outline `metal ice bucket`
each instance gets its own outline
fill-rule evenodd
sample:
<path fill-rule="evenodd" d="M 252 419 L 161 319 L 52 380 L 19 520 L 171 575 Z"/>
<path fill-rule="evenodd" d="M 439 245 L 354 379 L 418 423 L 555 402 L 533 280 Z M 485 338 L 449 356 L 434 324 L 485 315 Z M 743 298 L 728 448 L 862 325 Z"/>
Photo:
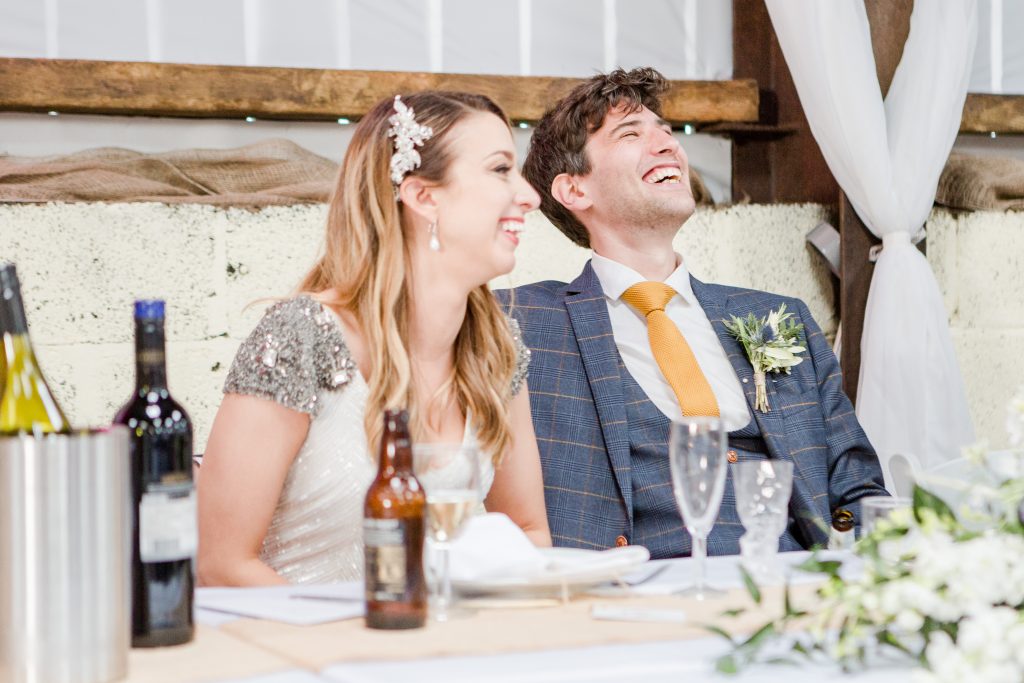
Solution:
<path fill-rule="evenodd" d="M 130 640 L 130 568 L 131 518 L 127 429 L 118 426 L 106 431 L 82 432 L 70 436 L 0 437 L 0 681 L 7 683 L 100 683 L 126 678 Z"/>

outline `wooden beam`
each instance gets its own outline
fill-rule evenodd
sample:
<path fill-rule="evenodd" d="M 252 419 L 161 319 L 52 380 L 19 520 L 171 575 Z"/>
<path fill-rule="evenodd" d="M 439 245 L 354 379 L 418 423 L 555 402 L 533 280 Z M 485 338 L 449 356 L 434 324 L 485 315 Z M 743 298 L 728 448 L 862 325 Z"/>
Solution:
<path fill-rule="evenodd" d="M 910 18 L 913 8 L 913 0 L 865 0 L 865 9 L 868 17 L 872 48 L 876 67 L 876 75 L 883 99 L 887 94 L 894 75 L 902 56 L 906 40 L 909 34 Z"/>
<path fill-rule="evenodd" d="M 960 129 L 960 133 L 971 133 L 988 134 L 992 132 L 1017 135 L 1024 134 L 1024 95 L 999 95 L 970 93 L 967 97 L 964 107 Z"/>
<path fill-rule="evenodd" d="M 840 353 L 840 363 L 843 373 L 844 390 L 852 402 L 856 403 L 859 380 L 861 352 L 860 344 L 862 337 L 866 306 L 874 265 L 869 259 L 870 248 L 880 242 L 868 229 L 854 210 L 845 193 L 839 193 L 840 268 L 840 280 L 838 310 L 841 322 L 842 343 Z"/>
<path fill-rule="evenodd" d="M 757 127 L 721 125 L 712 128 L 732 134 L 733 200 L 762 203 L 793 202 L 835 203 L 839 189 L 810 130 L 763 0 L 733 0 L 733 33 L 734 77 L 755 79 L 761 88 L 759 120 Z"/>
<path fill-rule="evenodd" d="M 0 58 L 0 111 L 47 112 L 219 118 L 255 117 L 260 119 L 329 120 L 343 117 L 360 118 L 378 101 L 398 93 L 430 89 L 464 90 L 489 95 L 515 120 L 536 121 L 548 107 L 580 81 L 566 78 L 399 72 L 350 71 L 312 69 L 169 64 L 164 63 Z M 673 81 L 664 101 L 665 116 L 671 123 L 733 122 L 758 121 L 758 85 L 750 80 L 724 81 Z"/>

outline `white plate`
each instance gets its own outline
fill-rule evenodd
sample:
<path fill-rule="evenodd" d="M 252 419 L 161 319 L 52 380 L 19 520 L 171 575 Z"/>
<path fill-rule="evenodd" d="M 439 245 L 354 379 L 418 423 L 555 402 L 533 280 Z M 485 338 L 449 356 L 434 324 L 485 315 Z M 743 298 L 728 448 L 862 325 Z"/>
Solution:
<path fill-rule="evenodd" d="M 540 550 L 547 561 L 546 568 L 534 574 L 470 580 L 453 581 L 453 586 L 463 594 L 488 594 L 503 593 L 526 594 L 550 594 L 567 590 L 576 590 L 612 580 L 630 573 L 649 559 L 649 551 L 641 546 L 628 546 L 601 551 L 567 548 L 545 548 Z"/>

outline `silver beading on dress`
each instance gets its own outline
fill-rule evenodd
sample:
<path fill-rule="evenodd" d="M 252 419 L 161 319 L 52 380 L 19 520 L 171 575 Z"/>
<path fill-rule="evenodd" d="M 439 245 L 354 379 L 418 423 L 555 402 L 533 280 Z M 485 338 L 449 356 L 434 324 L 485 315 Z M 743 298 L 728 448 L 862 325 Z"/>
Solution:
<path fill-rule="evenodd" d="M 511 393 L 513 396 L 517 395 L 525 382 L 527 378 L 529 365 L 531 356 L 531 352 L 523 340 L 521 330 L 518 321 L 509 316 L 507 318 L 515 345 L 517 354 L 516 368 L 511 381 Z"/>
<path fill-rule="evenodd" d="M 319 414 L 322 391 L 338 390 L 351 382 L 356 372 L 356 366 L 339 328 L 332 316 L 321 304 L 307 296 L 300 296 L 271 306 L 257 327 L 241 345 L 225 382 L 224 392 L 252 395 L 270 399 L 285 407 L 314 415 Z"/>
<path fill-rule="evenodd" d="M 396 189 L 401 183 L 407 173 L 419 167 L 421 160 L 420 155 L 415 148 L 422 145 L 433 136 L 432 128 L 417 123 L 414 117 L 414 110 L 403 103 L 400 97 L 396 95 L 394 102 L 395 113 L 387 119 L 391 125 L 387 133 L 388 137 L 393 137 L 395 150 L 390 160 L 391 179 Z"/>

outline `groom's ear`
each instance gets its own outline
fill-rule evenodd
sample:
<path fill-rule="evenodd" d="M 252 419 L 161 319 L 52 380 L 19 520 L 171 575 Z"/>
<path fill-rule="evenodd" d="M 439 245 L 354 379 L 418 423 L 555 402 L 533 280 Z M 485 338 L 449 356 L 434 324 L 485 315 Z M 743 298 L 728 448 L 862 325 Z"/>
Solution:
<path fill-rule="evenodd" d="M 555 177 L 552 182 L 551 193 L 554 198 L 567 209 L 573 212 L 584 211 L 592 206 L 593 202 L 583 190 L 579 177 L 563 173 Z"/>

